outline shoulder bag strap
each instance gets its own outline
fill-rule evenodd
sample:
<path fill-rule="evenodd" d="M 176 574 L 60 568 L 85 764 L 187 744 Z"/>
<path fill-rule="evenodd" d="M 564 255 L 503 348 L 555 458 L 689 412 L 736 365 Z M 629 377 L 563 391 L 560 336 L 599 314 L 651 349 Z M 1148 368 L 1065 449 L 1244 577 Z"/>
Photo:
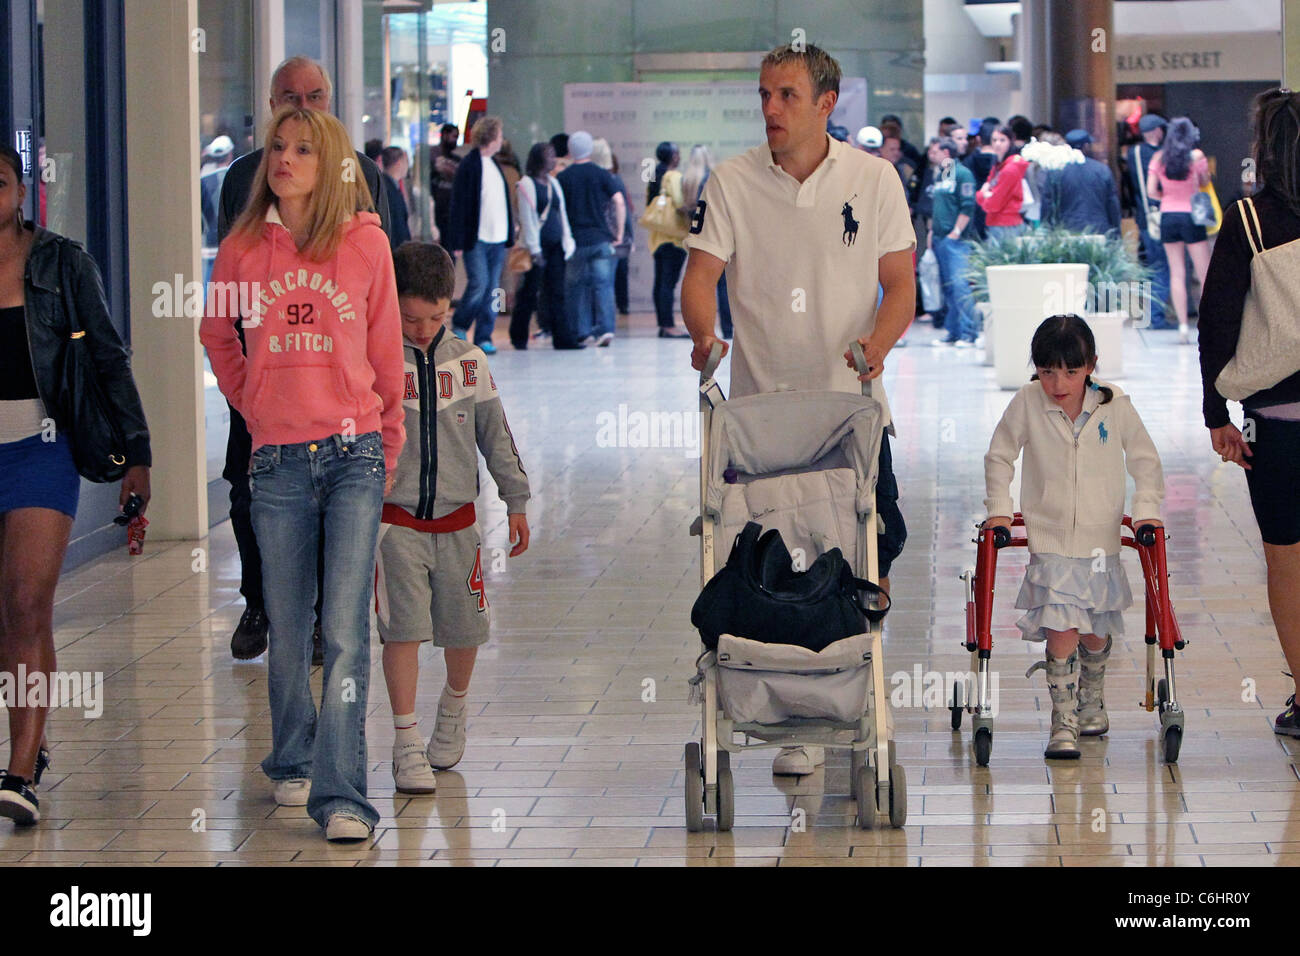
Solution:
<path fill-rule="evenodd" d="M 60 291 L 68 318 L 70 329 L 69 339 L 80 339 L 87 333 L 81 327 L 76 307 L 75 299 L 72 294 L 72 283 L 70 279 L 69 262 L 69 248 L 66 242 L 58 241 Z"/>
<path fill-rule="evenodd" d="M 1135 164 L 1137 168 L 1138 175 L 1139 189 L 1142 200 L 1144 213 L 1150 208 L 1149 201 L 1147 197 L 1146 184 L 1146 171 L 1142 159 L 1142 153 L 1140 149 L 1140 144 L 1135 144 L 1133 148 L 1132 154 L 1135 158 Z"/>
<path fill-rule="evenodd" d="M 1239 202 L 1249 214 L 1241 217 L 1248 241 L 1254 255 L 1260 254 L 1264 249 L 1262 230 L 1252 198 L 1247 197 Z"/>

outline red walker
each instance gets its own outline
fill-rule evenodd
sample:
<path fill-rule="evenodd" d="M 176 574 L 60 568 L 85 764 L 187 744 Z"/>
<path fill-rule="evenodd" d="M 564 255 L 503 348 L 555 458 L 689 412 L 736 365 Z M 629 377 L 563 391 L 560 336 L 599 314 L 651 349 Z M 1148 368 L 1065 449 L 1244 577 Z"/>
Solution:
<path fill-rule="evenodd" d="M 1164 761 L 1176 764 L 1184 729 L 1184 714 L 1175 696 L 1174 652 L 1186 646 L 1175 617 L 1169 594 L 1164 529 L 1147 523 L 1133 529 L 1132 519 L 1125 515 L 1121 525 L 1132 534 L 1121 536 L 1121 545 L 1138 551 L 1145 584 L 1146 622 L 1146 693 L 1139 705 L 1149 711 L 1159 710 Z M 953 685 L 950 709 L 952 730 L 960 730 L 963 710 L 972 714 L 974 752 L 978 766 L 988 766 L 992 745 L 993 721 L 989 704 L 989 665 L 992 645 L 991 626 L 994 585 L 998 551 L 1006 547 L 1027 547 L 1026 536 L 1013 536 L 1006 528 L 996 527 L 990 533 L 978 525 L 976 568 L 961 575 L 966 591 L 966 639 L 962 645 L 971 652 L 975 686 L 973 696 L 959 680 Z M 1155 652 L 1158 644 L 1164 663 L 1164 676 L 1157 681 L 1155 674 Z M 1012 527 L 1024 527 L 1023 516 L 1017 512 L 1012 519 Z"/>

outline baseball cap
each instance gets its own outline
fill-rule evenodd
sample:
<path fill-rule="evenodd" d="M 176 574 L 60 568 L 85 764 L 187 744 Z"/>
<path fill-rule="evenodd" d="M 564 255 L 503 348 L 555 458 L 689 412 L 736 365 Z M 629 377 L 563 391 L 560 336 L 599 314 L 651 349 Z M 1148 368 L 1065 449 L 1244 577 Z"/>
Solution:
<path fill-rule="evenodd" d="M 1064 137 L 1068 145 L 1076 149 L 1081 149 L 1091 143 L 1092 139 L 1088 131 L 1080 128 L 1076 128 L 1066 133 Z"/>
<path fill-rule="evenodd" d="M 1146 133 L 1158 128 L 1164 128 L 1168 125 L 1166 120 L 1162 117 L 1155 114 L 1148 113 L 1142 116 L 1138 125 L 1140 132 Z"/>
<path fill-rule="evenodd" d="M 575 161 L 589 158 L 592 153 L 594 140 L 590 133 L 581 130 L 570 135 L 568 142 L 569 155 Z"/>
<path fill-rule="evenodd" d="M 228 135 L 220 135 L 212 140 L 204 150 L 203 155 L 220 157 L 227 155 L 233 152 L 234 146 L 233 142 Z"/>
<path fill-rule="evenodd" d="M 883 137 L 881 132 L 876 126 L 865 126 L 859 130 L 856 136 L 856 141 L 858 145 L 864 148 L 880 148 L 883 144 Z"/>

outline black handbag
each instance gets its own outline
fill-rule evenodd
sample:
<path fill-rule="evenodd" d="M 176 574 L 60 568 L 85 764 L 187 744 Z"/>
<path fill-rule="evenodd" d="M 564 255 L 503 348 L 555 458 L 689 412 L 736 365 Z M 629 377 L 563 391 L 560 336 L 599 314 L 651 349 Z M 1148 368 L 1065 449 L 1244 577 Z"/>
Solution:
<path fill-rule="evenodd" d="M 750 521 L 737 537 L 725 566 L 705 586 L 692 609 L 691 622 L 700 632 L 705 647 L 715 649 L 722 632 L 764 643 L 794 644 L 818 652 L 838 640 L 865 632 L 867 622 L 878 623 L 889 610 L 888 596 L 875 584 L 855 577 L 838 547 L 821 554 L 806 571 L 794 571 L 789 553 L 777 529 L 764 532 L 759 524 Z M 884 599 L 884 608 L 868 607 L 870 598 Z"/>
<path fill-rule="evenodd" d="M 68 271 L 66 250 L 60 249 L 60 280 L 65 310 L 69 320 L 69 339 L 64 350 L 60 392 L 56 400 L 62 428 L 69 437 L 74 464 L 81 477 L 96 483 L 108 483 L 121 479 L 126 472 L 126 443 L 124 431 L 118 421 L 113 407 L 107 398 L 91 353 L 86 331 L 81 327 L 75 302 L 71 297 L 72 283 Z"/>

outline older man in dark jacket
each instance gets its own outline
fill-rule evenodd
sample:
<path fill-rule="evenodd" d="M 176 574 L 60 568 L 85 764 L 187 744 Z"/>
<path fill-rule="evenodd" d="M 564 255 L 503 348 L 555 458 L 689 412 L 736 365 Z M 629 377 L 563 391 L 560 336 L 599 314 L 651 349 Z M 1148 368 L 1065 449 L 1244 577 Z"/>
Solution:
<path fill-rule="evenodd" d="M 1093 234 L 1119 233 L 1121 224 L 1120 200 L 1116 182 L 1109 167 L 1087 155 L 1086 148 L 1092 141 L 1088 131 L 1076 129 L 1066 134 L 1066 143 L 1083 154 L 1085 162 L 1068 165 L 1061 171 L 1059 183 L 1045 189 L 1043 199 L 1043 220 L 1074 231 Z"/>

